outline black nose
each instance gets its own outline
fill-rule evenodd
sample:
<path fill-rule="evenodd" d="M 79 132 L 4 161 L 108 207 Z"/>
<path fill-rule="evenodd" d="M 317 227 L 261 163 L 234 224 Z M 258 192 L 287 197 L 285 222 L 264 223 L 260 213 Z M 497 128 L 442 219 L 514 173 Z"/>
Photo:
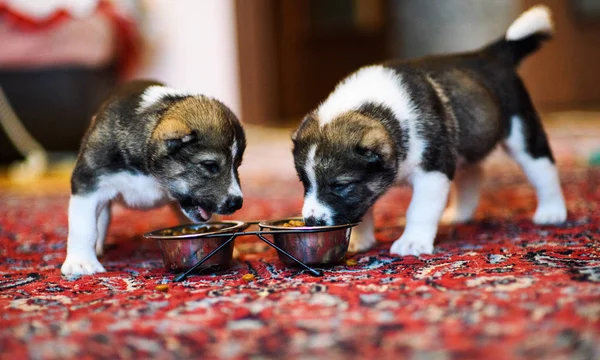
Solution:
<path fill-rule="evenodd" d="M 243 203 L 243 198 L 240 196 L 235 196 L 228 198 L 226 202 L 226 208 L 228 212 L 234 212 L 242 207 Z"/>
<path fill-rule="evenodd" d="M 319 219 L 313 216 L 309 216 L 311 217 L 305 218 L 305 224 L 308 226 L 324 226 L 326 225 L 326 221 L 323 219 Z"/>

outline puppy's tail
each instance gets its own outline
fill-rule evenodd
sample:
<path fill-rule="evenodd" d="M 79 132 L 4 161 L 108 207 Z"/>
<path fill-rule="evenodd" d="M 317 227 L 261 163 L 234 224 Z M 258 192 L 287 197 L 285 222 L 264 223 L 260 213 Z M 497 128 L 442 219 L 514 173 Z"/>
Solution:
<path fill-rule="evenodd" d="M 544 41 L 549 40 L 552 36 L 554 28 L 552 18 L 552 14 L 549 8 L 543 5 L 537 5 L 522 13 L 509 27 L 504 37 L 484 48 L 483 51 L 508 63 L 513 66 L 517 66 L 525 57 L 539 49 Z"/>

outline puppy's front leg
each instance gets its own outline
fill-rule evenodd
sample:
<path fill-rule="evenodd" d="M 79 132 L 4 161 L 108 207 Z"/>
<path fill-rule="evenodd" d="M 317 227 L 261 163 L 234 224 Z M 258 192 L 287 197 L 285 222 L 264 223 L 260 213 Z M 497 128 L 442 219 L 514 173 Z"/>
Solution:
<path fill-rule="evenodd" d="M 94 194 L 85 196 L 77 195 L 72 195 L 69 204 L 69 228 L 67 250 L 67 256 L 61 268 L 62 275 L 80 275 L 93 274 L 99 272 L 105 272 L 105 270 L 98 260 L 95 251 L 95 245 L 98 238 L 98 219 L 100 212 L 107 204 L 100 203 Z"/>
<path fill-rule="evenodd" d="M 413 193 L 406 217 L 406 226 L 403 235 L 392 244 L 391 253 L 403 256 L 408 255 L 413 255 L 417 256 L 421 254 L 433 252 L 433 246 L 440 218 L 445 207 L 450 187 L 450 180 L 445 174 L 436 171 L 430 172 L 425 172 L 419 169 L 412 179 L 413 187 Z"/>
<path fill-rule="evenodd" d="M 349 247 L 348 251 L 353 252 L 362 252 L 367 250 L 371 248 L 376 242 L 375 237 L 374 230 L 373 207 L 371 207 L 363 217 L 361 223 L 352 229 Z"/>

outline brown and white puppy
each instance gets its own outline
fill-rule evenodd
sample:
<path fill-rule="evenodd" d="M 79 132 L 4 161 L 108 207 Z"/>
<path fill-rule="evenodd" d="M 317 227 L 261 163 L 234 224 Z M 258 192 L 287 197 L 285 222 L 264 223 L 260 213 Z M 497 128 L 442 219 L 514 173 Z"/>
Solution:
<path fill-rule="evenodd" d="M 293 136 L 295 165 L 305 190 L 303 213 L 307 225 L 329 225 L 362 221 L 353 231 L 350 244 L 350 251 L 363 251 L 374 244 L 372 207 L 378 198 L 398 181 L 407 181 L 413 186 L 413 196 L 406 215 L 406 225 L 403 235 L 391 246 L 391 252 L 400 255 L 416 255 L 432 252 L 437 229 L 445 207 L 452 180 L 456 191 L 443 219 L 454 223 L 470 221 L 478 204 L 481 179 L 480 162 L 500 143 L 522 168 L 537 192 L 538 206 L 533 221 L 540 224 L 559 223 L 566 220 L 566 209 L 555 164 L 541 123 L 523 83 L 516 71 L 517 65 L 552 35 L 552 23 L 549 8 L 537 6 L 522 14 L 510 27 L 502 38 L 475 52 L 426 58 L 404 62 L 391 62 L 362 68 L 342 81 L 322 104 L 305 118 Z"/>
<path fill-rule="evenodd" d="M 124 86 L 105 102 L 94 117 L 83 141 L 71 179 L 72 191 L 69 206 L 69 226 L 67 256 L 61 270 L 64 275 L 89 274 L 106 271 L 96 257 L 103 251 L 103 245 L 110 220 L 110 206 L 112 201 L 121 200 L 129 207 L 150 208 L 170 203 L 176 204 L 188 218 L 194 221 L 207 221 L 213 213 L 229 214 L 241 208 L 243 199 L 237 170 L 241 163 L 246 144 L 244 131 L 238 119 L 228 107 L 216 100 L 205 96 L 186 94 L 152 81 L 135 81 Z"/>

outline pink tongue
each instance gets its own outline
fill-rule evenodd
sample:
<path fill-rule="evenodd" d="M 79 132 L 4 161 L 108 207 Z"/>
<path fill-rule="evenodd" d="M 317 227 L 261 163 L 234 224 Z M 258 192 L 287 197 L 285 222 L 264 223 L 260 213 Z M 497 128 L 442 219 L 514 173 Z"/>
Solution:
<path fill-rule="evenodd" d="M 209 220 L 212 214 L 208 211 L 200 207 L 198 207 L 200 217 L 201 217 L 203 221 L 205 221 Z"/>

